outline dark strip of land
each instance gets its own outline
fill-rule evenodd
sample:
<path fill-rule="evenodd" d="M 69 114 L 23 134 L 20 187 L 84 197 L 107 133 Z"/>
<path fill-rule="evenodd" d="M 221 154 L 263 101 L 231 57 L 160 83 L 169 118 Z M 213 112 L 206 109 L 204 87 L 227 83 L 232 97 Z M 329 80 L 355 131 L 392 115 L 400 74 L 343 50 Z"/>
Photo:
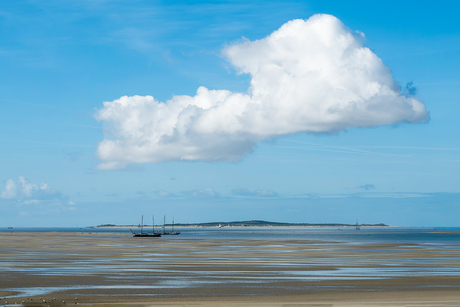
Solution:
<path fill-rule="evenodd" d="M 243 221 L 221 222 L 195 223 L 175 223 L 174 226 L 193 227 L 216 227 L 220 226 L 225 227 L 249 227 L 253 226 L 264 227 L 293 227 L 298 226 L 321 227 L 354 227 L 358 226 L 369 227 L 390 227 L 384 223 L 372 224 L 359 224 L 329 223 L 295 223 L 275 222 L 259 220 L 251 220 L 249 221 Z M 98 227 L 118 227 L 122 226 L 124 227 L 129 226 L 136 227 L 133 225 L 123 225 L 107 224 L 106 224 L 96 226 Z M 172 226 L 172 224 L 167 224 L 164 226 Z"/>

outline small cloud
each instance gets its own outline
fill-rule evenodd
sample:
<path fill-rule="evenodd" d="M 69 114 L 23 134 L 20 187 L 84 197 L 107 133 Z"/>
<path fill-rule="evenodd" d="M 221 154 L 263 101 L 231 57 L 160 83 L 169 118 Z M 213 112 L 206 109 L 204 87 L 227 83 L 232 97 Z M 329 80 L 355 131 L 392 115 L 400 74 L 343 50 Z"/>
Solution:
<path fill-rule="evenodd" d="M 12 179 L 8 179 L 6 182 L 4 190 L 1 194 L 1 198 L 7 199 L 11 199 L 16 197 L 18 193 L 17 189 L 18 189 L 16 182 Z"/>
<path fill-rule="evenodd" d="M 124 168 L 127 164 L 127 163 L 115 161 L 111 161 L 109 162 L 101 163 L 94 168 L 97 170 L 113 170 L 120 169 Z"/>
<path fill-rule="evenodd" d="M 359 189 L 363 189 L 368 191 L 369 190 L 374 190 L 376 188 L 375 185 L 371 184 L 365 184 L 367 185 L 363 185 L 358 187 Z"/>
<path fill-rule="evenodd" d="M 137 51 L 141 53 L 151 53 L 158 50 L 157 45 L 153 43 L 152 35 L 154 35 L 154 31 L 147 31 L 135 28 L 129 27 L 131 28 L 126 28 L 112 32 L 109 40 L 116 43 L 121 43 L 130 49 Z M 167 58 L 167 55 L 164 56 Z"/>
<path fill-rule="evenodd" d="M 17 181 L 10 179 L 6 180 L 4 188 L 0 195 L 1 199 L 13 201 L 21 205 L 44 205 L 53 206 L 73 203 L 68 200 L 69 197 L 52 188 L 46 183 L 36 184 L 31 182 L 21 175 Z"/>
<path fill-rule="evenodd" d="M 176 194 L 163 190 L 158 190 L 156 191 L 153 192 L 159 197 L 162 198 L 164 198 L 172 197 Z"/>
<path fill-rule="evenodd" d="M 271 190 L 252 190 L 252 191 L 245 188 L 236 188 L 238 189 L 234 189 L 230 192 L 234 195 L 252 197 L 278 197 L 278 193 Z"/>
<path fill-rule="evenodd" d="M 174 177 L 170 177 L 169 180 L 174 181 L 177 179 Z"/>
<path fill-rule="evenodd" d="M 181 195 L 190 197 L 205 198 L 212 198 L 217 197 L 220 195 L 214 191 L 210 188 L 206 188 L 204 189 L 199 190 L 195 190 L 185 191 L 181 192 Z"/>
<path fill-rule="evenodd" d="M 39 204 L 39 201 L 36 199 L 32 199 L 34 200 L 25 200 L 24 203 L 26 205 L 34 204 L 37 205 Z"/>
<path fill-rule="evenodd" d="M 176 193 L 163 190 L 158 190 L 154 192 L 158 197 L 165 198 L 215 198 L 220 197 L 220 194 L 214 191 L 214 190 L 210 188 L 207 188 L 203 189 L 198 189 L 185 191 L 181 191 Z"/>
<path fill-rule="evenodd" d="M 174 61 L 171 57 L 171 53 L 168 49 L 167 51 L 164 51 L 163 54 L 164 58 L 170 63 L 174 63 L 178 61 Z"/>

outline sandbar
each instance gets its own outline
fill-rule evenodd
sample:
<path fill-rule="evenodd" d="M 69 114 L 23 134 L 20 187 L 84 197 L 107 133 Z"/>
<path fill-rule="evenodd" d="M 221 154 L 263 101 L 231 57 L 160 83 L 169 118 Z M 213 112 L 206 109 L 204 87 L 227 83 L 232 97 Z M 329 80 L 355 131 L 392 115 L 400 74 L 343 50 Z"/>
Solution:
<path fill-rule="evenodd" d="M 420 244 L 385 244 L 379 243 L 351 244 L 304 240 L 291 240 L 283 241 L 234 239 L 230 240 L 171 237 L 137 239 L 123 233 L 0 233 L 0 304 L 19 304 L 29 307 L 49 307 L 74 305 L 123 306 L 267 306 L 305 307 L 320 306 L 460 306 L 460 246 L 455 244 L 436 246 Z"/>

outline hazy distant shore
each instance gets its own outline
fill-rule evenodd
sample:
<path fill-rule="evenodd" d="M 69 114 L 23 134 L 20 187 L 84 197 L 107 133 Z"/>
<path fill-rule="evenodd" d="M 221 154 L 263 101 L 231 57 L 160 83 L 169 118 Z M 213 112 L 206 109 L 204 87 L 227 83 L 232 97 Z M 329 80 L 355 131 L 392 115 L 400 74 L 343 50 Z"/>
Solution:
<path fill-rule="evenodd" d="M 248 227 L 357 227 L 355 226 L 364 227 L 388 227 L 390 226 L 383 223 L 373 224 L 360 224 L 326 223 L 289 223 L 275 222 L 255 220 L 249 221 L 221 222 L 195 223 L 175 223 L 174 226 L 181 227 Z M 135 228 L 140 225 L 125 225 L 105 224 L 94 226 L 90 227 L 106 227 L 129 228 Z M 165 224 L 165 227 L 172 227 L 174 224 Z M 155 225 L 155 227 L 162 227 L 163 224 L 159 225 Z M 144 225 L 146 227 L 153 225 Z"/>

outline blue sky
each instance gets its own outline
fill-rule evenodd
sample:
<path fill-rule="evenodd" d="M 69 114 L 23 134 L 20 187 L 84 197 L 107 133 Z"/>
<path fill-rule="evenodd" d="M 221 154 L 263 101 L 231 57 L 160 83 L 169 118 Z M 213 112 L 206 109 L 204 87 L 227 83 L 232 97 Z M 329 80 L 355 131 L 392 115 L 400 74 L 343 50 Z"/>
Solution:
<path fill-rule="evenodd" d="M 252 1 L 94 1 L 7 1 L 0 4 L 0 197 L 0 226 L 83 226 L 107 223 L 137 224 L 142 214 L 175 217 L 176 222 L 195 222 L 258 219 L 291 222 L 304 222 L 379 223 L 404 226 L 460 226 L 460 165 L 459 122 L 460 21 L 457 16 L 460 6 L 457 1 L 388 1 L 380 3 L 369 1 Z M 105 102 L 111 102 L 123 96 L 150 95 L 162 103 L 178 95 L 195 96 L 200 85 L 212 90 L 227 90 L 233 93 L 247 93 L 251 83 L 251 74 L 241 72 L 233 63 L 246 58 L 230 58 L 224 53 L 233 46 L 240 48 L 244 42 L 264 39 L 292 19 L 307 19 L 316 14 L 331 14 L 340 20 L 351 33 L 362 32 L 366 38 L 364 43 L 391 71 L 392 77 L 403 89 L 410 81 L 417 90 L 413 97 L 424 104 L 429 115 L 429 122 L 410 123 L 398 120 L 391 124 L 377 124 L 373 127 L 357 124 L 336 132 L 327 131 L 316 133 L 301 129 L 295 133 L 265 135 L 253 141 L 254 149 L 247 149 L 237 161 L 225 158 L 209 161 L 204 150 L 198 158 L 185 161 L 169 156 L 160 161 L 129 161 L 117 169 L 101 170 L 102 159 L 98 147 L 103 140 L 108 140 L 115 127 L 97 117 Z"/>

